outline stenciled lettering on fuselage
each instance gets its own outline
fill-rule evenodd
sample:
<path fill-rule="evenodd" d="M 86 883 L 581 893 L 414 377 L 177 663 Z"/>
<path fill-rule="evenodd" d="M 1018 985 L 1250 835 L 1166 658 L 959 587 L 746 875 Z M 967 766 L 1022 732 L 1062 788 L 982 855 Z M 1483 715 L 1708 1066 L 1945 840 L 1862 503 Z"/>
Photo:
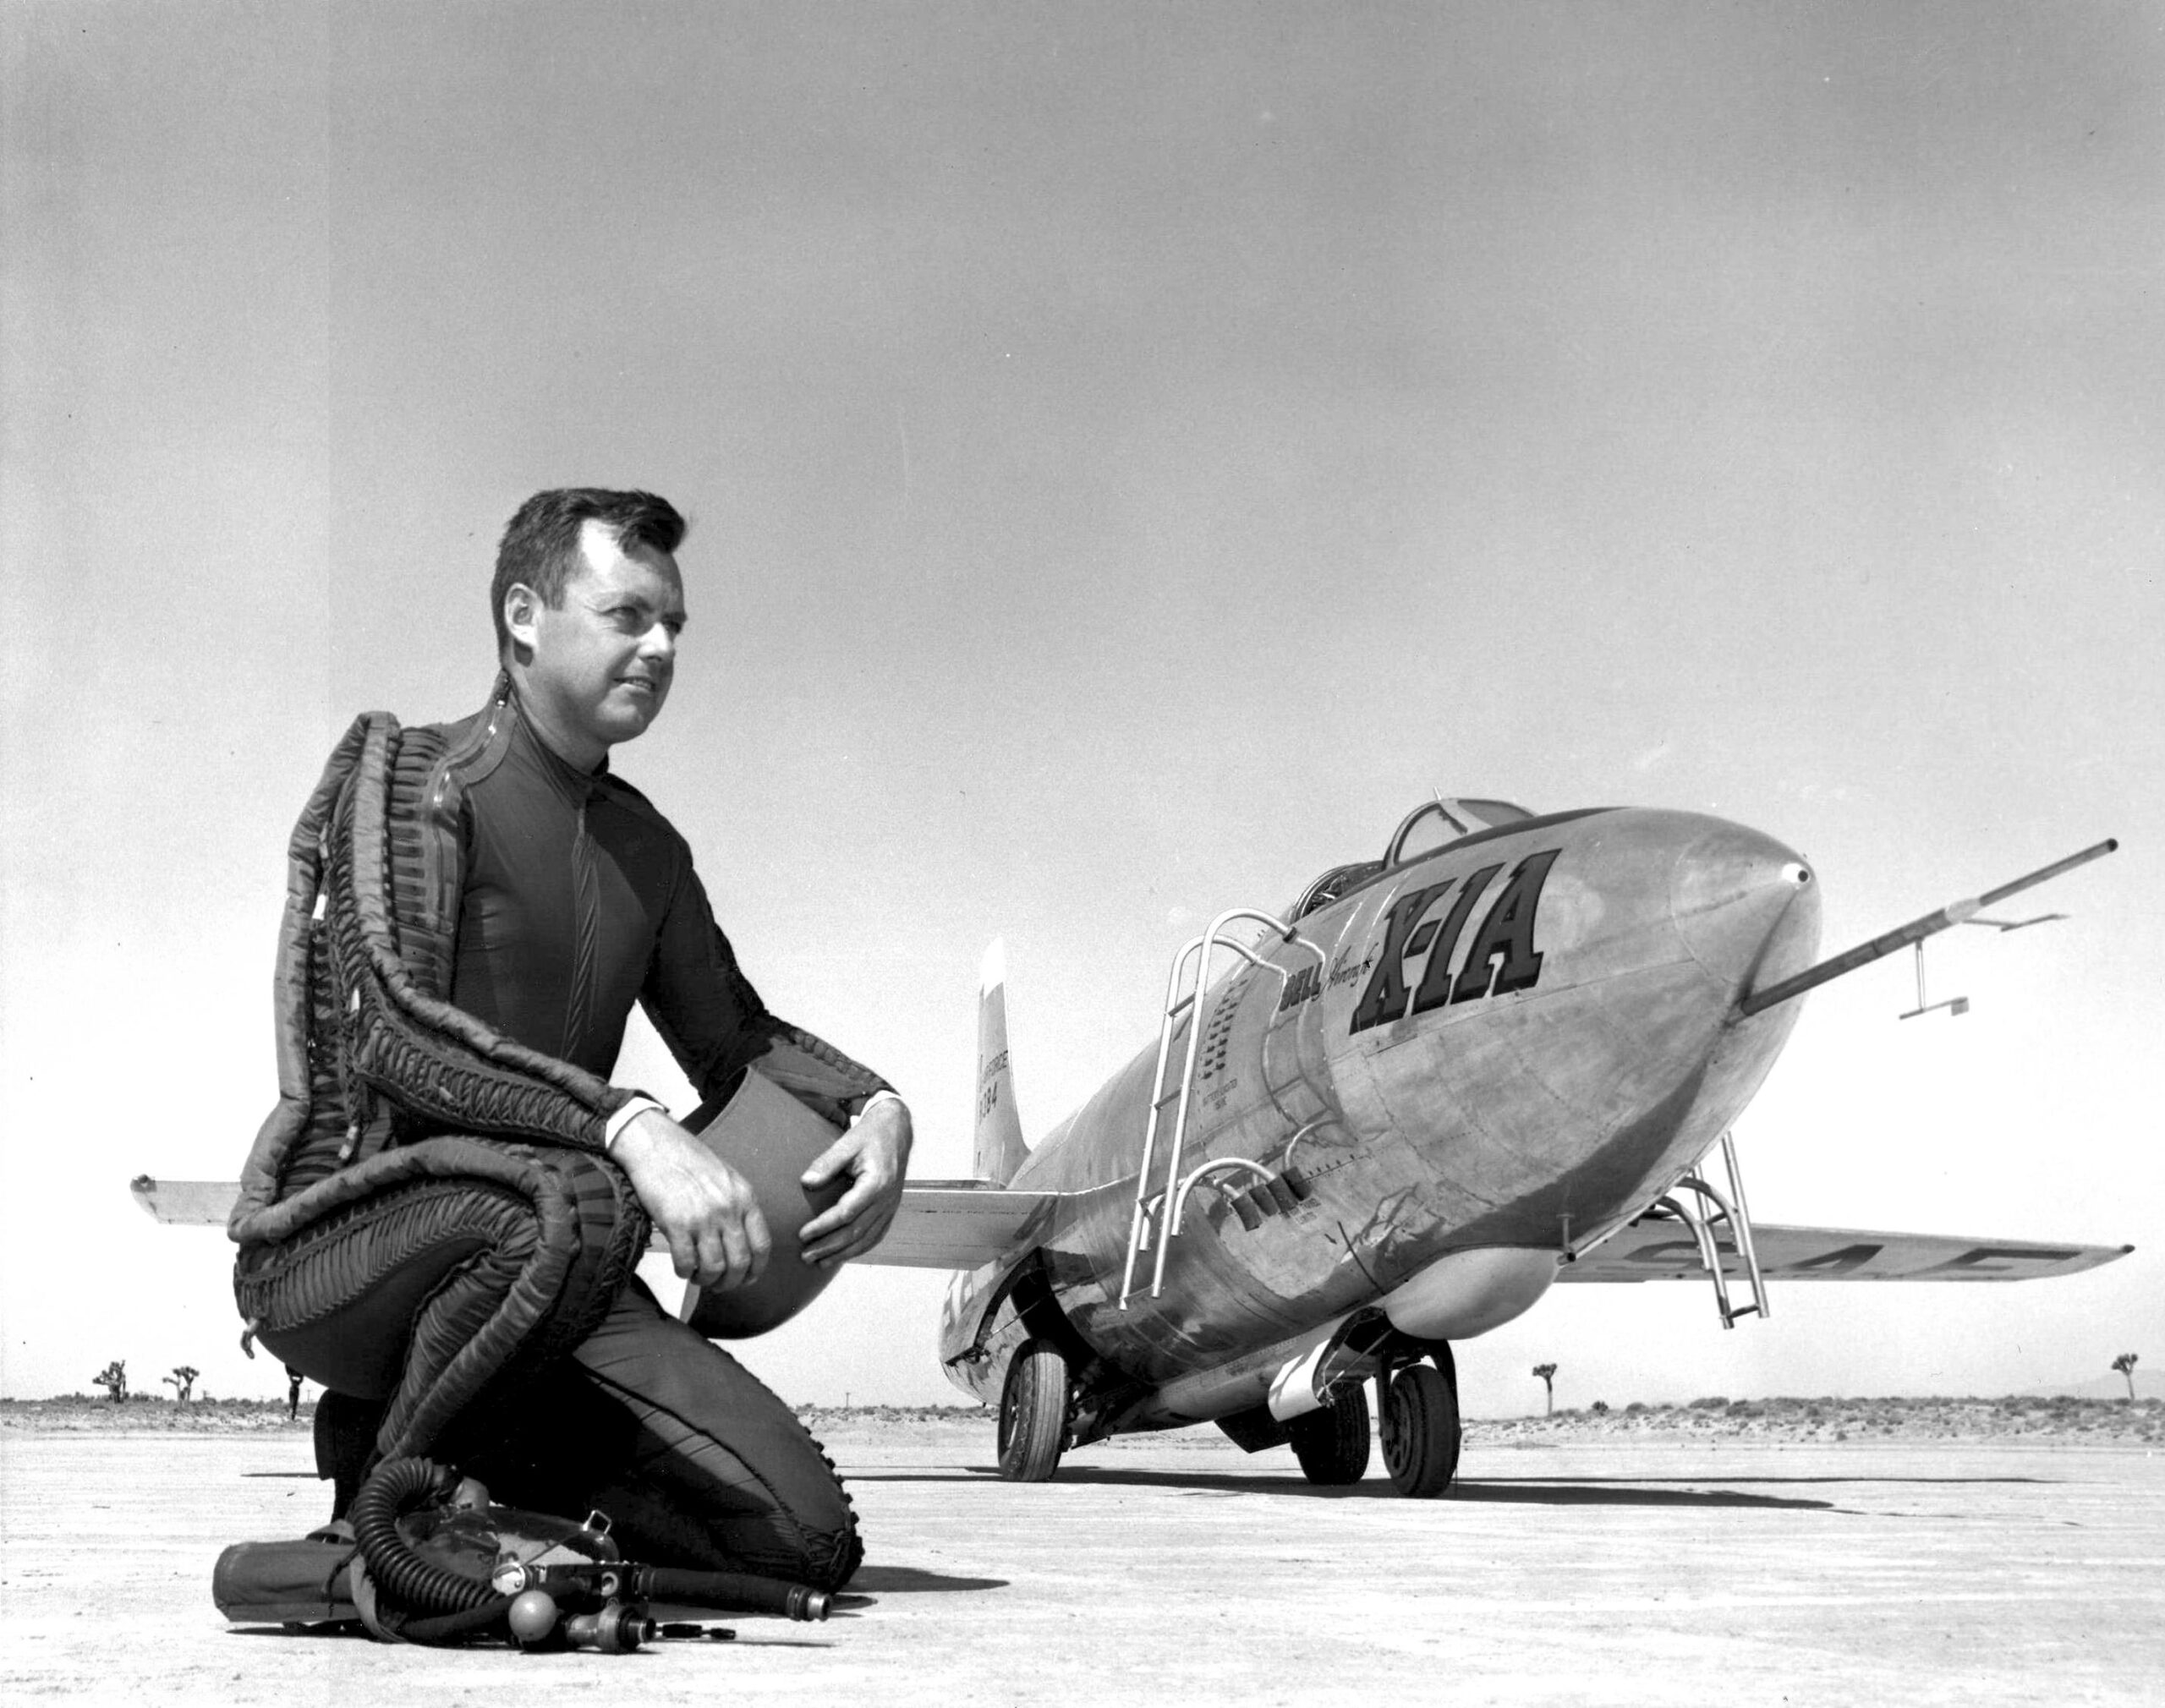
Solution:
<path fill-rule="evenodd" d="M 1286 979 L 1276 1012 L 1281 1015 L 1320 995 L 1323 988 L 1318 966 L 1307 964 L 1296 969 Z"/>
<path fill-rule="evenodd" d="M 1357 962 L 1353 958 L 1353 948 L 1340 949 L 1324 982 L 1327 988 L 1335 989 L 1340 985 L 1365 978 L 1372 969 L 1377 951 L 1373 945 Z"/>
<path fill-rule="evenodd" d="M 1461 960 L 1455 954 L 1470 917 L 1503 868 L 1500 863 L 1483 867 L 1466 877 L 1411 889 L 1400 895 L 1388 911 L 1382 946 L 1368 983 L 1354 1009 L 1349 1030 L 1351 1034 L 1444 1006 L 1531 988 L 1538 982 L 1543 957 L 1534 945 L 1536 917 L 1543 882 L 1561 850 L 1546 850 L 1529 856 L 1516 865 L 1486 911 Z M 1423 954 L 1427 958 L 1417 987 L 1409 985 L 1406 965 Z"/>

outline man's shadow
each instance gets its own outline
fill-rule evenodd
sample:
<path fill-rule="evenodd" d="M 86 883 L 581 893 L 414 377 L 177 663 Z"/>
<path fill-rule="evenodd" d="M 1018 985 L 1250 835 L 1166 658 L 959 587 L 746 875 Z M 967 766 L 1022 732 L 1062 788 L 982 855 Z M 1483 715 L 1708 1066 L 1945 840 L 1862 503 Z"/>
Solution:
<path fill-rule="evenodd" d="M 988 1577 L 954 1576 L 907 1565 L 861 1566 L 844 1590 L 834 1596 L 833 1605 L 836 1616 L 847 1618 L 876 1606 L 882 1597 L 892 1595 L 992 1590 L 1007 1587 L 1010 1580 Z"/>
<path fill-rule="evenodd" d="M 989 1590 L 1007 1587 L 1009 1580 L 996 1578 L 949 1575 L 919 1568 L 904 1565 L 867 1565 L 860 1568 L 850 1580 L 841 1599 L 861 1595 L 939 1593 Z"/>

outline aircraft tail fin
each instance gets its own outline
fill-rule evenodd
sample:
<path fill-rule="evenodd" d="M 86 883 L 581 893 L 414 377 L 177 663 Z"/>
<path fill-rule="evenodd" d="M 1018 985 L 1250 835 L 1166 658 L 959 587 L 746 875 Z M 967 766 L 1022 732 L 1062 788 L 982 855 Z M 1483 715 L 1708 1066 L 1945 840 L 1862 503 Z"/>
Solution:
<path fill-rule="evenodd" d="M 1004 942 L 996 938 L 987 949 L 981 972 L 978 1020 L 978 1092 L 975 1119 L 973 1161 L 975 1175 L 996 1185 L 1006 1185 L 1028 1156 L 1016 1104 L 1006 1035 Z"/>

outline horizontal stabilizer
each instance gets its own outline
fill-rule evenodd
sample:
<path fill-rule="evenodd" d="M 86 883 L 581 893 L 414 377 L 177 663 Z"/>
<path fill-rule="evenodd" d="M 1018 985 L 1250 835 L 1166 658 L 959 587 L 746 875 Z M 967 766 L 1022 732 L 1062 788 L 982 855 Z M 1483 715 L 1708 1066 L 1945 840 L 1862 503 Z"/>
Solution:
<path fill-rule="evenodd" d="M 907 1183 L 895 1219 L 879 1247 L 856 1261 L 873 1264 L 951 1269 L 975 1268 L 1035 1241 L 1050 1220 L 1058 1193 L 1010 1191 L 967 1180 Z M 225 1226 L 239 1190 L 235 1182 L 161 1180 L 145 1174 L 131 1182 L 131 1191 L 142 1207 L 161 1224 Z"/>
<path fill-rule="evenodd" d="M 238 1196 L 238 1183 L 228 1181 L 160 1180 L 145 1174 L 130 1181 L 130 1191 L 137 1202 L 156 1222 L 179 1225 L 226 1225 Z"/>
<path fill-rule="evenodd" d="M 2117 1260 L 2134 1247 L 1790 1226 L 1754 1223 L 1753 1240 L 1762 1271 L 1768 1278 L 1784 1281 L 2010 1281 L 2073 1273 Z M 1697 1245 L 1690 1230 L 1679 1221 L 1647 1217 L 1576 1260 L 1559 1265 L 1557 1280 L 1566 1283 L 1626 1282 L 1705 1277 Z M 1746 1266 L 1728 1238 L 1717 1241 L 1725 1276 L 1742 1276 Z"/>

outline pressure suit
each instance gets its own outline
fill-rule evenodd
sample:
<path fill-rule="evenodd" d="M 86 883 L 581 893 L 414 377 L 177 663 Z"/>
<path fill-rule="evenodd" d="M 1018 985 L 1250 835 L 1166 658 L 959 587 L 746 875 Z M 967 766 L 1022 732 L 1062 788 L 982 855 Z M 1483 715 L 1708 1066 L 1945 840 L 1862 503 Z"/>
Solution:
<path fill-rule="evenodd" d="M 635 1093 L 608 1082 L 633 1002 L 641 1004 L 703 1098 L 725 1098 L 749 1065 L 829 1120 L 846 1123 L 885 1082 L 819 1039 L 768 1013 L 716 926 L 684 840 L 642 795 L 607 772 L 580 773 L 540 742 L 502 678 L 487 708 L 459 724 L 405 730 L 383 713 L 359 719 L 340 744 L 294 832 L 277 979 L 280 1098 L 250 1153 L 229 1231 L 239 1245 L 236 1294 L 253 1336 L 328 1390 L 319 1409 L 318 1462 L 346 1497 L 366 1463 L 419 1452 L 457 1461 L 504 1501 L 556 1512 L 607 1511 L 630 1557 L 839 1585 L 861 1557 L 852 1514 L 830 1464 L 786 1406 L 726 1354 L 664 1313 L 633 1271 L 648 1241 L 648 1218 L 604 1144 L 608 1121 Z"/>

